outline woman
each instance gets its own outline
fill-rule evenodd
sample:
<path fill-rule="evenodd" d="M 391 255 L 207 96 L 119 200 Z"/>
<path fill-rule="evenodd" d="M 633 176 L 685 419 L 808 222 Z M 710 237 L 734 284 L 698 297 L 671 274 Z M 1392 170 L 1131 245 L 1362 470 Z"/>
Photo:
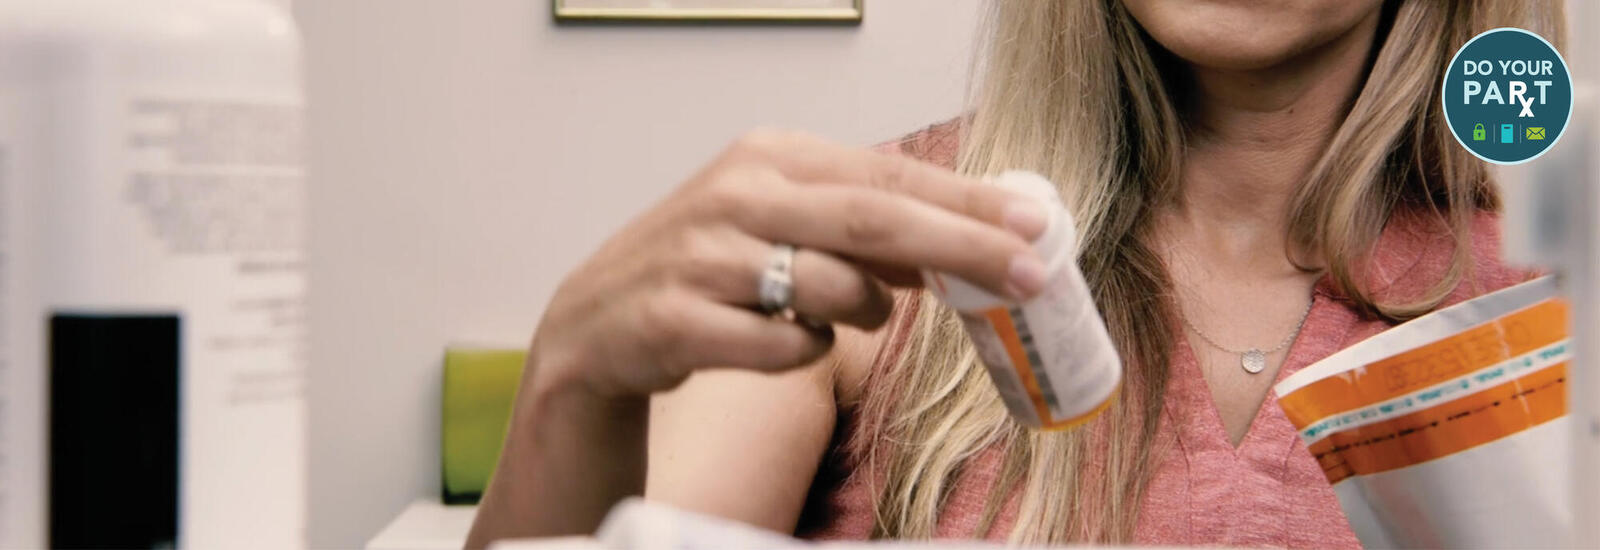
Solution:
<path fill-rule="evenodd" d="M 1320 358 L 1421 313 L 1526 279 L 1498 262 L 1497 197 L 1487 168 L 1451 139 L 1439 107 L 1441 78 L 1453 51 L 1479 31 L 1517 25 L 1559 41 L 1560 3 L 1483 0 L 1237 2 L 1222 0 L 993 1 L 984 73 L 971 115 L 871 153 L 788 133 L 756 132 L 736 143 L 675 193 L 609 241 L 557 293 L 536 336 L 503 457 L 473 529 L 471 547 L 501 537 L 588 532 L 615 500 L 634 493 L 781 531 L 821 537 L 984 537 L 1031 543 L 1079 541 L 1331 547 L 1358 547 L 1326 480 L 1269 393 L 1273 382 Z M 1116 405 L 1082 428 L 1061 433 L 1031 432 L 1010 421 L 950 312 L 911 286 L 918 268 L 942 270 L 1021 299 L 1043 285 L 1042 268 L 1024 243 L 1042 229 L 1037 207 L 970 179 L 1012 168 L 1039 170 L 1060 185 L 1080 223 L 1081 266 L 1127 367 Z M 795 244 L 793 310 L 809 324 L 757 313 L 760 274 L 777 244 Z M 1267 351 L 1265 372 L 1241 369 L 1243 352 Z"/>

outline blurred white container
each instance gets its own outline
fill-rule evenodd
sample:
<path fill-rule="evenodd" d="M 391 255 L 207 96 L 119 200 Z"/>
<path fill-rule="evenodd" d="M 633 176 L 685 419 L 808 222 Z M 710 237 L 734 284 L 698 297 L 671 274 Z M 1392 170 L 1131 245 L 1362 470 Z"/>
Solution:
<path fill-rule="evenodd" d="M 61 312 L 104 314 L 169 311 L 181 318 L 178 547 L 304 547 L 306 475 L 303 326 L 305 193 L 301 160 L 300 40 L 281 4 L 256 0 L 0 0 L 0 362 L 0 547 L 44 547 L 47 543 L 48 317 Z"/>

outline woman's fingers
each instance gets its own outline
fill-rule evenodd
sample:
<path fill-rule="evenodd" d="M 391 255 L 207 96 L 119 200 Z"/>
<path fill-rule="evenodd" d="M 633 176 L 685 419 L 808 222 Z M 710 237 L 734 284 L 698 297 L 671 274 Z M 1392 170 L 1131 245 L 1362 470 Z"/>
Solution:
<path fill-rule="evenodd" d="M 792 308 L 802 318 L 830 322 L 838 322 L 866 329 L 877 328 L 887 321 L 892 310 L 892 299 L 886 286 L 860 267 L 840 258 L 816 249 L 798 248 L 795 254 L 791 273 L 794 292 Z M 758 305 L 759 280 L 776 249 L 775 245 L 740 232 L 731 226 L 710 230 L 690 239 L 690 245 L 683 247 L 684 272 L 695 287 L 716 301 L 752 308 Z"/>
<path fill-rule="evenodd" d="M 1019 299 L 1030 297 L 1044 286 L 1046 269 L 1030 245 L 1015 233 L 930 204 L 876 188 L 826 184 L 806 185 L 776 184 L 763 186 L 746 201 L 746 207 L 732 215 L 751 234 L 771 242 L 782 242 L 841 254 L 866 261 L 947 272 L 1001 295 Z"/>
<path fill-rule="evenodd" d="M 1009 229 L 1027 239 L 1035 238 L 1046 228 L 1047 214 L 1031 199 L 991 186 L 941 167 L 903 156 L 886 154 L 871 150 L 847 147 L 800 132 L 756 131 L 745 136 L 734 146 L 734 150 L 774 167 L 790 181 L 802 184 L 830 184 L 868 187 L 914 198 L 992 225 Z"/>
<path fill-rule="evenodd" d="M 892 264 L 855 259 L 851 259 L 852 263 L 859 266 L 878 280 L 892 287 L 920 287 L 923 283 L 922 275 L 918 270 Z"/>
<path fill-rule="evenodd" d="M 860 268 L 830 254 L 804 248 L 797 251 L 794 266 L 794 309 L 798 315 L 810 319 L 820 319 L 839 322 L 866 329 L 875 329 L 887 322 L 892 312 L 893 300 L 886 286 Z"/>
<path fill-rule="evenodd" d="M 838 146 L 796 134 L 756 134 L 742 141 L 673 196 L 671 204 L 651 213 L 628 234 L 636 240 L 602 254 L 611 262 L 633 266 L 622 276 L 583 281 L 596 289 L 589 300 L 576 300 L 572 308 L 593 319 L 594 296 L 638 295 L 616 316 L 626 327 L 601 327 L 597 335 L 633 334 L 621 342 L 604 342 L 614 336 L 594 336 L 593 354 L 618 357 L 616 365 L 656 364 L 660 368 L 635 370 L 632 387 L 652 391 L 670 386 L 694 370 L 716 365 L 766 370 L 784 369 L 813 362 L 832 347 L 832 322 L 875 328 L 887 321 L 893 303 L 885 282 L 913 283 L 923 269 L 945 272 L 1012 299 L 1027 299 L 1045 286 L 1045 267 L 1027 242 L 1043 229 L 1047 216 L 1030 200 L 914 160 Z M 761 275 L 773 257 L 776 242 L 798 247 L 791 267 L 792 307 L 799 318 L 824 324 L 800 323 L 756 312 Z M 608 293 L 601 281 L 612 281 L 623 287 Z"/>
<path fill-rule="evenodd" d="M 681 379 L 697 369 L 713 366 L 736 367 L 767 371 L 783 370 L 815 362 L 830 350 L 834 341 L 833 329 L 827 325 L 812 327 L 759 313 L 684 292 L 660 294 L 646 304 L 638 319 L 647 325 L 643 333 L 651 335 L 646 342 L 650 349 L 645 350 L 668 376 Z"/>

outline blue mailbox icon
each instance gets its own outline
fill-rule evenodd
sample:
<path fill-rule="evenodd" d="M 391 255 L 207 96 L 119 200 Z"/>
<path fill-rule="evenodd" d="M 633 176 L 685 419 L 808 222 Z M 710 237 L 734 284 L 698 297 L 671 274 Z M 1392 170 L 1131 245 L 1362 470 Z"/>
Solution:
<path fill-rule="evenodd" d="M 1501 143 L 1514 143 L 1514 124 L 1502 124 L 1500 127 L 1500 138 Z"/>

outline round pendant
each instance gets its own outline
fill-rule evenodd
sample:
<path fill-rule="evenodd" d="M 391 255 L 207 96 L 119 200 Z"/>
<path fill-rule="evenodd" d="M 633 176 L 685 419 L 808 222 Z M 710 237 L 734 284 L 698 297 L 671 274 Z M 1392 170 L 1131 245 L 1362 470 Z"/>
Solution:
<path fill-rule="evenodd" d="M 1247 373 L 1254 374 L 1262 372 L 1266 366 L 1266 357 L 1264 353 L 1258 349 L 1251 349 L 1242 355 L 1241 364 L 1242 367 Z"/>

